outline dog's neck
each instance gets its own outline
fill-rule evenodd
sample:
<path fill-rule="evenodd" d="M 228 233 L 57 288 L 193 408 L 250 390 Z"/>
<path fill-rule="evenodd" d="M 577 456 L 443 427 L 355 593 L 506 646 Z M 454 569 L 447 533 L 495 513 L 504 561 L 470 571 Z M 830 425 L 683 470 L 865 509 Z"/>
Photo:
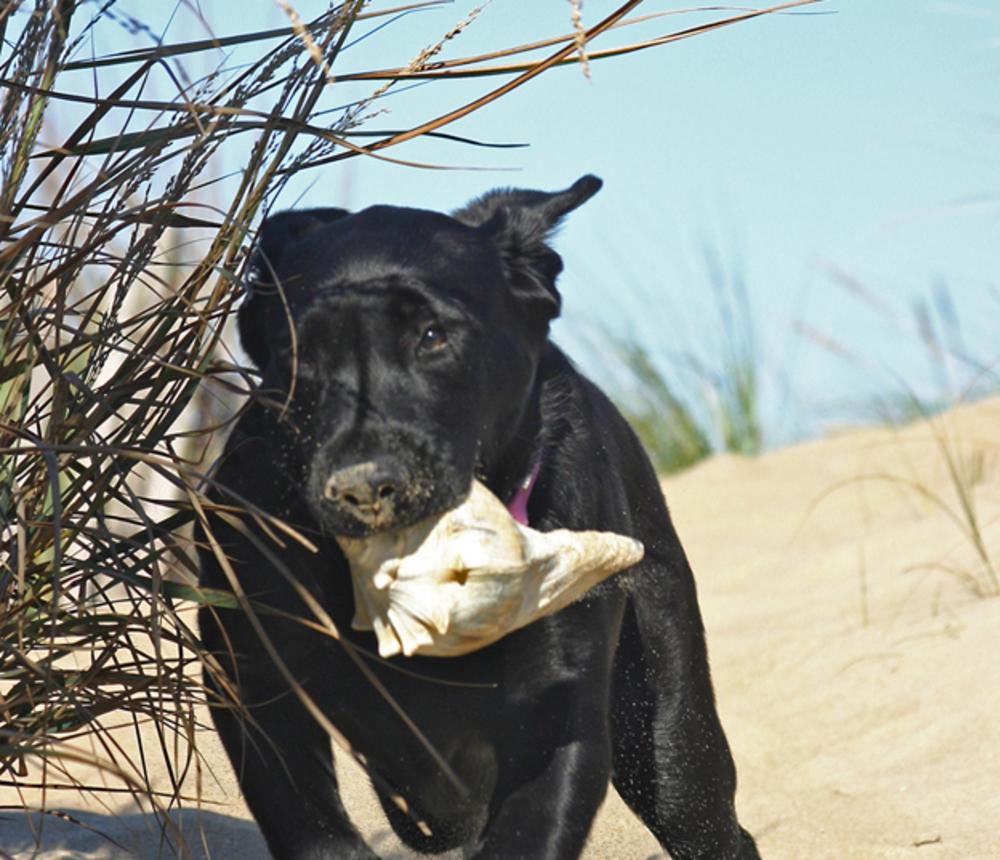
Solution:
<path fill-rule="evenodd" d="M 539 473 L 542 455 L 540 408 L 540 382 L 536 380 L 533 390 L 526 402 L 514 432 L 498 454 L 486 464 L 479 476 L 495 495 L 506 503 L 512 515 L 519 522 L 527 524 L 527 505 Z"/>
<path fill-rule="evenodd" d="M 497 496 L 504 500 L 512 516 L 522 524 L 528 525 L 528 506 L 542 470 L 551 457 L 553 450 L 567 430 L 566 418 L 560 405 L 565 399 L 564 368 L 569 362 L 554 345 L 549 344 L 540 359 L 533 389 L 522 414 L 517 430 L 492 468 L 486 474 L 486 483 Z"/>

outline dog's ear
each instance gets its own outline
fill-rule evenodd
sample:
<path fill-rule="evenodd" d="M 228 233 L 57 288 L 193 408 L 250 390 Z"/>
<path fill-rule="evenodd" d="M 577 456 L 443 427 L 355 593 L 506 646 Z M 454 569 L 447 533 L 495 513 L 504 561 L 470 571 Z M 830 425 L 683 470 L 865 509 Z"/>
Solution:
<path fill-rule="evenodd" d="M 585 175 L 566 190 L 550 193 L 530 190 L 500 189 L 488 193 L 452 214 L 458 221 L 481 230 L 496 245 L 507 268 L 508 279 L 517 298 L 528 306 L 533 314 L 547 322 L 559 315 L 561 300 L 555 285 L 556 278 L 562 269 L 562 259 L 546 242 L 564 216 L 584 203 L 602 187 L 602 181 L 594 175 Z"/>
<path fill-rule="evenodd" d="M 266 218 L 261 225 L 249 263 L 245 297 L 238 311 L 238 325 L 240 341 L 244 350 L 258 368 L 263 369 L 269 359 L 266 334 L 268 325 L 276 325 L 271 313 L 283 314 L 283 304 L 279 295 L 281 288 L 276 275 L 283 259 L 299 241 L 321 226 L 340 219 L 351 213 L 334 207 L 303 210 L 280 212 Z"/>

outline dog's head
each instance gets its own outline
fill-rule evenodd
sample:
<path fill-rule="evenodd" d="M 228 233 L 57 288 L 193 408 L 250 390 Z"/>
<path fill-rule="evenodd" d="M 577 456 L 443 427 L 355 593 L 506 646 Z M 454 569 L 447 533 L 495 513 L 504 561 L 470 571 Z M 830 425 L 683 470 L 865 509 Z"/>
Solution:
<path fill-rule="evenodd" d="M 597 193 L 601 180 L 588 175 L 560 193 L 498 189 L 451 214 L 378 205 L 354 214 L 338 209 L 291 211 L 272 216 L 263 223 L 251 267 L 250 291 L 239 312 L 239 332 L 244 349 L 262 372 L 261 397 L 280 417 L 302 480 L 302 496 L 322 528 L 329 533 L 362 536 L 377 530 L 400 528 L 456 505 L 464 496 L 476 471 L 488 468 L 510 443 L 524 415 L 551 320 L 559 314 L 560 298 L 555 283 L 563 263 L 546 241 L 563 216 Z"/>

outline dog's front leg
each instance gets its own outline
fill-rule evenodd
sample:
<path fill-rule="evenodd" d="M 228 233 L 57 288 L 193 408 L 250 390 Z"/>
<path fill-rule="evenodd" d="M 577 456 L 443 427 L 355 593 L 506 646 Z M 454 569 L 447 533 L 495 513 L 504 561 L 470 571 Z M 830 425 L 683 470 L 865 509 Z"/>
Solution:
<path fill-rule="evenodd" d="M 612 751 L 609 721 L 610 669 L 625 598 L 611 594 L 600 599 L 583 601 L 510 636 L 506 643 L 508 665 L 520 668 L 510 680 L 513 702 L 524 709 L 513 727 L 505 731 L 501 752 L 501 769 L 489 821 L 483 833 L 477 860 L 574 860 L 579 857 L 609 785 Z"/>
<path fill-rule="evenodd" d="M 594 819 L 607 791 L 610 762 L 610 744 L 606 736 L 575 741 L 554 750 L 544 769 L 529 782 L 517 788 L 505 797 L 487 825 L 480 849 L 474 856 L 478 860 L 574 860 L 580 856 Z"/>
<path fill-rule="evenodd" d="M 274 689 L 257 687 L 252 682 L 243 684 L 244 708 L 212 708 L 212 715 L 223 744 L 236 772 L 243 795 L 276 860 L 377 860 L 350 822 L 340 799 L 333 763 L 329 737 L 288 690 L 276 695 Z M 214 686 L 211 678 L 206 678 L 208 686 Z"/>

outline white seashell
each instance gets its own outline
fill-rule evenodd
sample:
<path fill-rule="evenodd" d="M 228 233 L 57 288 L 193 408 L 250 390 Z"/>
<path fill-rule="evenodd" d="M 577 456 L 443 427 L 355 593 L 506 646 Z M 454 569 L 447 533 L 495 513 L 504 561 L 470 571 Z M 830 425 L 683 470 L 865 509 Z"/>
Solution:
<path fill-rule="evenodd" d="M 517 523 L 495 495 L 478 481 L 473 483 L 468 499 L 457 508 L 403 530 L 362 539 L 337 538 L 351 568 L 356 610 L 352 625 L 355 629 L 375 631 L 380 656 L 406 655 L 455 656 L 483 648 L 515 630 L 567 606 L 605 578 L 642 560 L 644 549 L 640 541 L 609 532 L 557 530 L 543 533 Z"/>

